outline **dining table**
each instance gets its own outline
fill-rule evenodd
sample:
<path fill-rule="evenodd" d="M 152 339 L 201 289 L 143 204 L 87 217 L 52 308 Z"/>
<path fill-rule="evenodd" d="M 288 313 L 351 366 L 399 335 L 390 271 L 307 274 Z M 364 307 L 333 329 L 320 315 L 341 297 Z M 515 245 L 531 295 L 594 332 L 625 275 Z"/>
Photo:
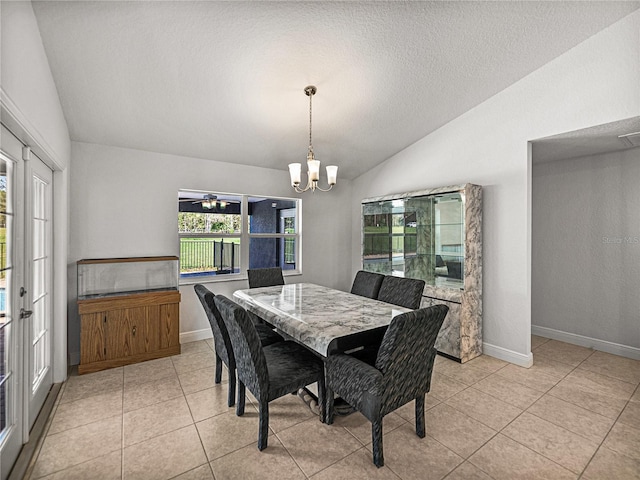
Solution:
<path fill-rule="evenodd" d="M 258 316 L 282 333 L 325 358 L 335 352 L 345 352 L 371 343 L 372 339 L 381 337 L 394 317 L 411 310 L 406 308 L 331 288 L 310 283 L 297 283 L 283 285 L 237 290 L 233 295 L 235 301 L 248 311 Z"/>

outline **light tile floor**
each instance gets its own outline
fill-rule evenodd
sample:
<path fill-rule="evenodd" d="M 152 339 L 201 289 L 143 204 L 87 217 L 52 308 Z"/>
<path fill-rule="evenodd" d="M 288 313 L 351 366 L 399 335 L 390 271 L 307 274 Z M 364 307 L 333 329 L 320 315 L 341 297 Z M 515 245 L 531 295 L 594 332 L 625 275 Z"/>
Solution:
<path fill-rule="evenodd" d="M 527 370 L 484 355 L 463 365 L 438 357 L 426 405 L 427 438 L 415 436 L 413 402 L 384 418 L 384 468 L 376 469 L 371 462 L 370 425 L 359 413 L 337 418 L 332 426 L 323 425 L 296 396 L 289 395 L 271 403 L 269 447 L 261 453 L 257 449 L 258 412 L 251 403 L 242 418 L 226 406 L 227 384 L 214 385 L 214 357 L 211 340 L 183 344 L 181 355 L 81 376 L 71 376 L 63 387 L 46 437 L 31 470 L 30 479 L 180 479 L 185 480 L 268 479 L 465 479 L 640 479 L 640 362 L 544 338 L 533 336 L 534 366 Z"/>

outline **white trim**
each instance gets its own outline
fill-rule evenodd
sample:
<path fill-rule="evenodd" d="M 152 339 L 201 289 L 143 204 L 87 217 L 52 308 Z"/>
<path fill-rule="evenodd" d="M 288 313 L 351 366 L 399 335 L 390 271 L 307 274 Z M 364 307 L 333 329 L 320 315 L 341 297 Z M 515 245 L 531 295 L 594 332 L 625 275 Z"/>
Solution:
<path fill-rule="evenodd" d="M 554 329 L 532 325 L 532 334 L 551 339 L 585 347 L 600 351 L 633 359 L 640 360 L 640 348 L 633 347 L 580 335 Z"/>
<path fill-rule="evenodd" d="M 23 143 L 28 143 L 28 145 L 34 152 L 38 156 L 53 170 L 63 170 L 64 163 L 61 162 L 59 157 L 40 132 L 13 101 L 4 89 L 0 85 L 0 105 L 2 113 L 1 120 L 14 135 L 18 136 Z M 24 139 L 24 134 L 28 137 Z"/>
<path fill-rule="evenodd" d="M 533 364 L 533 355 L 530 351 L 528 355 L 523 355 L 523 354 L 484 342 L 483 345 L 483 354 L 491 356 L 498 359 L 503 360 L 516 365 L 527 368 L 531 367 Z"/>
<path fill-rule="evenodd" d="M 52 274 L 54 278 L 52 297 L 53 319 L 51 345 L 52 352 L 53 380 L 56 383 L 63 381 L 67 378 L 68 365 L 77 365 L 80 361 L 80 352 L 71 352 L 67 358 L 67 329 L 68 325 L 67 310 L 67 254 L 69 231 L 68 217 L 69 205 L 69 175 L 68 162 L 64 162 L 47 141 L 43 135 L 28 118 L 0 85 L 0 122 L 24 145 L 30 147 L 32 152 L 44 162 L 53 172 L 53 229 Z"/>
<path fill-rule="evenodd" d="M 210 328 L 206 328 L 208 329 L 204 329 L 180 333 L 180 344 L 182 344 L 212 338 L 212 333 Z"/>

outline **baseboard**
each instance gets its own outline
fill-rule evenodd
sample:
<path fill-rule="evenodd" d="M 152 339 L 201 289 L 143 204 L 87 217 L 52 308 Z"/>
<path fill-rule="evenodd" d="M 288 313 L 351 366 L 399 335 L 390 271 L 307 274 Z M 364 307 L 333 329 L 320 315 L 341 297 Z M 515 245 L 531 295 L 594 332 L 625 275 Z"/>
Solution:
<path fill-rule="evenodd" d="M 508 349 L 483 342 L 483 354 L 523 367 L 528 368 L 533 365 L 533 357 L 532 353 L 525 355 Z"/>
<path fill-rule="evenodd" d="M 180 344 L 181 344 L 212 338 L 212 333 L 210 328 L 208 329 L 204 329 L 180 333 Z"/>
<path fill-rule="evenodd" d="M 35 464 L 34 459 L 40 452 L 45 438 L 50 427 L 53 417 L 52 413 L 56 407 L 57 398 L 61 391 L 62 383 L 55 383 L 51 388 L 29 434 L 29 440 L 24 444 L 18 457 L 9 475 L 8 480 L 22 480 L 30 478 Z"/>
<path fill-rule="evenodd" d="M 545 327 L 535 326 L 533 324 L 531 328 L 532 334 L 543 337 L 593 349 L 600 351 L 633 359 L 640 360 L 640 349 L 635 347 L 628 346 L 611 342 L 562 331 Z"/>

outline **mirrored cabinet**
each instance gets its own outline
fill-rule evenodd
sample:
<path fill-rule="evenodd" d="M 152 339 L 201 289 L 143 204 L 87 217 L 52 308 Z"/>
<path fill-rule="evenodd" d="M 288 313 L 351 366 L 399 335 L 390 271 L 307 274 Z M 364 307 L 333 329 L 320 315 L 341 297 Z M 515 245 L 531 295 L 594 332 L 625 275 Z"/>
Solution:
<path fill-rule="evenodd" d="M 362 261 L 364 270 L 402 277 L 423 279 L 426 284 L 423 296 L 422 307 L 443 302 L 451 308 L 440 333 L 436 345 L 439 352 L 463 362 L 482 354 L 482 189 L 479 185 L 465 184 L 371 198 L 362 201 Z"/>

